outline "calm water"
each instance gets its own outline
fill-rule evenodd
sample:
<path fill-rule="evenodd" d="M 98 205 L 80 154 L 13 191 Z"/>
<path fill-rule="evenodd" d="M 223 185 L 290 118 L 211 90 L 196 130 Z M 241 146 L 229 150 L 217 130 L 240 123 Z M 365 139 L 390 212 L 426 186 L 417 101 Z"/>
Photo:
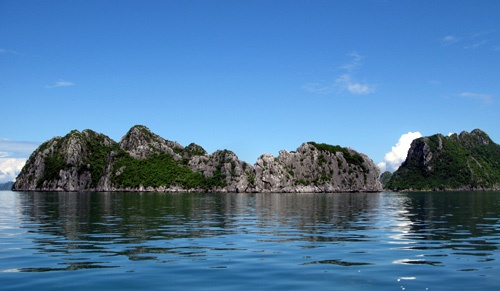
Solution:
<path fill-rule="evenodd" d="M 500 288 L 500 192 L 328 194 L 190 194 L 134 193 L 27 193 L 6 191 L 0 193 L 0 284 L 2 289 L 112 289 L 219 290 L 223 289 L 322 290 L 370 289 L 399 290 L 488 290 Z"/>

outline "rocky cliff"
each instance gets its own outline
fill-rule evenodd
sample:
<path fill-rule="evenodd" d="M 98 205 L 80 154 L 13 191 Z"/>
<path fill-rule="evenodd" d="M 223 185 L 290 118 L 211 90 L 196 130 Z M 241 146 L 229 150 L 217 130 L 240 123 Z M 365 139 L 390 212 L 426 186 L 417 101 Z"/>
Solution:
<path fill-rule="evenodd" d="M 378 182 L 379 170 L 368 157 L 352 149 L 311 142 L 302 144 L 295 152 L 281 151 L 278 157 L 267 154 L 262 155 L 253 166 L 240 160 L 234 153 L 228 150 L 220 150 L 209 154 L 199 145 L 191 144 L 186 147 L 158 136 L 143 126 L 135 126 L 117 143 L 105 135 L 89 130 L 79 132 L 75 130 L 63 137 L 56 137 L 42 144 L 31 156 L 16 180 L 12 189 L 26 191 L 156 191 L 175 192 L 179 191 L 254 192 L 315 192 L 380 191 L 382 185 Z"/>
<path fill-rule="evenodd" d="M 280 151 L 278 158 L 268 154 L 264 154 L 259 158 L 254 166 L 255 176 L 255 189 L 260 192 L 336 192 L 359 191 L 378 191 L 382 188 L 378 180 L 379 170 L 367 156 L 358 153 L 351 149 L 310 142 L 302 144 L 295 152 Z"/>
<path fill-rule="evenodd" d="M 18 176 L 12 190 L 69 191 L 82 191 L 90 189 L 95 189 L 103 173 L 103 167 L 105 166 L 107 157 L 118 148 L 116 143 L 108 137 L 90 130 L 85 130 L 81 133 L 75 130 L 64 137 L 56 137 L 42 144 L 39 148 L 34 151 Z"/>
<path fill-rule="evenodd" d="M 401 190 L 489 190 L 500 189 L 500 145 L 494 143 L 487 134 L 477 128 L 471 132 L 464 132 L 447 136 L 439 134 L 414 140 L 411 145 L 406 159 L 400 167 L 392 176 L 386 187 L 390 189 Z"/>

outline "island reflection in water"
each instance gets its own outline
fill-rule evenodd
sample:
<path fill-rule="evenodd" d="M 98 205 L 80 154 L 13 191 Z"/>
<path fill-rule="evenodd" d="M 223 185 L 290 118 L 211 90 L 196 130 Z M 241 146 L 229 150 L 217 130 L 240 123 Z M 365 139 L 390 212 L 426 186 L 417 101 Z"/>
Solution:
<path fill-rule="evenodd" d="M 177 277 L 167 276 L 171 282 L 199 288 L 204 280 L 213 275 L 206 270 L 224 269 L 228 278 L 219 282 L 234 286 L 231 276 L 241 284 L 261 277 L 263 286 L 285 288 L 275 279 L 284 276 L 296 287 L 322 283 L 316 287 L 326 287 L 332 280 L 341 285 L 394 287 L 404 281 L 407 286 L 436 288 L 443 276 L 461 286 L 478 286 L 474 281 L 481 276 L 491 287 L 500 283 L 493 274 L 498 272 L 497 264 L 500 233 L 499 216 L 500 192 L 463 192 L 459 193 L 410 193 L 264 194 L 219 194 L 111 193 L 18 193 L 22 225 L 32 244 L 28 249 L 33 255 L 45 258 L 34 263 L 16 264 L 15 269 L 22 272 L 37 272 L 105 269 L 112 274 L 145 270 L 166 272 Z M 190 271 L 191 276 L 179 274 Z"/>
<path fill-rule="evenodd" d="M 369 229 L 369 218 L 371 209 L 376 208 L 379 202 L 378 194 L 365 193 L 317 194 L 208 194 L 121 193 L 34 193 L 23 198 L 23 215 L 43 228 L 36 230 L 59 237 L 63 236 L 70 240 L 78 240 L 86 237 L 89 233 L 119 236 L 125 239 L 145 240 L 205 237 L 238 233 L 245 228 L 249 230 L 274 228 L 273 235 L 279 235 L 279 230 L 289 230 L 294 227 L 302 233 L 312 235 L 365 229 Z M 306 235 L 304 239 L 314 241 L 314 236 Z"/>

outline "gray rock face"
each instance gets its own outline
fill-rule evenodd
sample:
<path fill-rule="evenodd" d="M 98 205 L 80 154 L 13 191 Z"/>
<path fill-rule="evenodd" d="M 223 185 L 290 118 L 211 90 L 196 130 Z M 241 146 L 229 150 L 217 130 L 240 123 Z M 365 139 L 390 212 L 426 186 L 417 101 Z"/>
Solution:
<path fill-rule="evenodd" d="M 226 186 L 222 187 L 217 187 L 212 191 L 221 192 L 248 192 L 250 188 L 249 177 L 253 171 L 252 166 L 249 164 L 239 160 L 237 156 L 233 152 L 226 150 L 219 150 L 212 154 L 208 154 L 195 156 L 191 159 L 190 159 L 188 164 L 191 170 L 202 173 L 206 177 L 213 177 L 216 175 L 220 175 Z"/>
<path fill-rule="evenodd" d="M 97 179 L 93 179 L 92 175 L 97 176 L 102 170 L 101 165 L 96 162 L 96 155 L 107 155 L 110 149 L 117 144 L 106 136 L 89 130 L 85 130 L 81 133 L 75 130 L 64 137 L 56 137 L 42 144 L 30 157 L 27 163 L 17 178 L 13 188 L 15 190 L 30 191 L 76 191 L 95 190 L 97 185 Z M 100 153 L 95 153 L 96 149 L 100 149 Z"/>
<path fill-rule="evenodd" d="M 166 140 L 150 131 L 147 127 L 138 125 L 131 128 L 127 134 L 122 139 L 119 144 L 121 149 L 129 153 L 133 157 L 139 159 L 145 159 L 149 155 L 162 152 L 171 155 L 176 160 L 180 160 L 181 156 L 177 154 L 183 150 L 183 146 L 175 142 Z"/>
<path fill-rule="evenodd" d="M 321 149 L 310 143 L 304 143 L 294 152 L 280 151 L 279 156 L 275 158 L 273 155 L 267 154 L 261 156 L 255 165 L 255 190 L 259 192 L 318 192 L 379 191 L 382 189 L 378 177 L 380 172 L 378 168 L 367 156 L 359 154 L 351 149 L 346 149 L 350 154 L 359 156 L 362 160 L 359 164 L 354 164 L 345 159 L 343 152 L 335 152 Z"/>
<path fill-rule="evenodd" d="M 268 154 L 262 155 L 253 166 L 240 160 L 234 153 L 228 150 L 219 150 L 209 155 L 201 146 L 194 144 L 184 147 L 177 143 L 163 139 L 143 126 L 133 126 L 118 144 L 104 135 L 88 130 L 81 132 L 73 131 L 64 137 L 56 137 L 42 144 L 31 156 L 18 177 L 13 189 L 27 191 L 161 191 L 170 192 L 187 191 L 240 192 L 312 192 L 379 191 L 383 188 L 378 180 L 379 170 L 368 157 L 353 150 L 339 147 L 313 143 L 304 143 L 295 152 L 281 151 L 278 157 Z M 132 170 L 149 173 L 144 181 L 123 183 L 124 173 Z"/>

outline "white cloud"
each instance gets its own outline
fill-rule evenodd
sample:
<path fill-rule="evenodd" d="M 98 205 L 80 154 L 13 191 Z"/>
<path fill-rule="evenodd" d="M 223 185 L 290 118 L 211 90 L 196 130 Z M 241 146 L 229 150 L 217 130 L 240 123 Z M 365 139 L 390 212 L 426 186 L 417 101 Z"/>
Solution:
<path fill-rule="evenodd" d="M 469 34 L 465 34 L 459 37 L 454 35 L 447 35 L 441 39 L 441 46 L 447 46 L 454 45 L 458 43 L 462 44 L 462 48 L 465 49 L 491 48 L 496 51 L 498 40 L 498 34 L 496 30 L 488 30 L 486 31 L 482 31 L 477 33 Z"/>
<path fill-rule="evenodd" d="M 488 94 L 478 93 L 466 92 L 462 92 L 464 93 L 460 93 L 459 96 L 467 98 L 479 100 L 485 104 L 489 104 L 493 103 L 493 99 L 492 95 Z"/>
<path fill-rule="evenodd" d="M 477 42 L 470 45 L 465 46 L 464 48 L 467 49 L 476 49 L 485 45 L 490 41 L 487 40 L 484 40 Z"/>
<path fill-rule="evenodd" d="M 26 163 L 26 159 L 22 158 L 0 158 L 0 183 L 3 183 L 11 181 L 15 181 L 15 179 L 25 164 Z"/>
<path fill-rule="evenodd" d="M 392 172 L 398 169 L 402 162 L 406 159 L 408 151 L 411 145 L 411 143 L 414 139 L 422 137 L 421 132 L 408 132 L 407 134 L 403 134 L 398 141 L 396 145 L 392 147 L 392 150 L 385 155 L 383 162 L 377 163 L 382 172 L 387 170 Z"/>
<path fill-rule="evenodd" d="M 384 172 L 387 171 L 387 163 L 385 162 L 379 162 L 377 165 L 381 171 L 382 174 Z"/>
<path fill-rule="evenodd" d="M 448 35 L 444 37 L 441 40 L 442 45 L 445 46 L 453 44 L 461 40 L 460 38 L 453 35 Z"/>
<path fill-rule="evenodd" d="M 14 181 L 17 176 L 26 162 L 28 158 L 31 154 L 39 145 L 39 143 L 31 142 L 21 142 L 3 139 L 0 139 L 0 183 L 6 183 L 4 182 Z"/>
<path fill-rule="evenodd" d="M 40 145 L 40 143 L 32 142 L 15 141 L 4 139 L 0 139 L 0 157 L 21 158 L 25 158 L 29 157 L 34 150 Z"/>
<path fill-rule="evenodd" d="M 51 89 L 61 87 L 67 87 L 75 85 L 74 83 L 61 80 L 57 82 L 53 85 L 47 85 L 46 88 Z"/>
<path fill-rule="evenodd" d="M 335 78 L 334 82 L 322 82 L 308 83 L 301 88 L 308 92 L 320 94 L 328 94 L 334 92 L 339 93 L 343 91 L 347 91 L 352 94 L 357 95 L 363 95 L 373 93 L 376 89 L 374 85 L 369 84 L 360 82 L 355 79 L 354 74 L 355 70 L 362 65 L 362 61 L 363 57 L 355 51 L 347 55 L 351 57 L 351 61 L 345 64 L 340 67 L 344 72 Z"/>
<path fill-rule="evenodd" d="M 356 52 L 353 52 L 347 55 L 353 58 L 352 59 L 349 63 L 342 65 L 341 68 L 346 70 L 349 72 L 351 72 L 358 68 L 361 64 L 361 60 L 364 58 Z"/>
<path fill-rule="evenodd" d="M 375 91 L 375 87 L 372 85 L 360 83 L 354 80 L 350 74 L 344 74 L 335 80 L 335 83 L 339 85 L 341 88 L 346 90 L 353 94 L 358 95 L 362 95 L 371 93 Z"/>

